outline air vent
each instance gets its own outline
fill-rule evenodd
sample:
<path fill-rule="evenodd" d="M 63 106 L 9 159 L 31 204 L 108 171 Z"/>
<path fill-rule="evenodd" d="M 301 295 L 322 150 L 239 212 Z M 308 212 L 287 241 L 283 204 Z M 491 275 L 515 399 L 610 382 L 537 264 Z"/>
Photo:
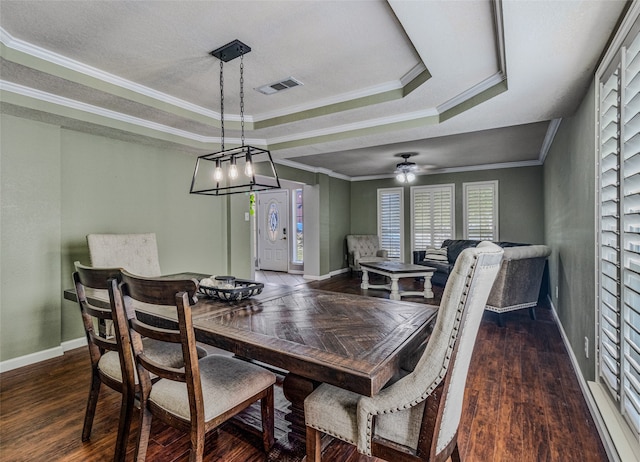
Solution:
<path fill-rule="evenodd" d="M 256 88 L 255 90 L 265 95 L 269 95 L 292 88 L 298 86 L 303 85 L 303 83 L 296 79 L 292 77 L 288 77 L 280 81 L 269 84 Z"/>

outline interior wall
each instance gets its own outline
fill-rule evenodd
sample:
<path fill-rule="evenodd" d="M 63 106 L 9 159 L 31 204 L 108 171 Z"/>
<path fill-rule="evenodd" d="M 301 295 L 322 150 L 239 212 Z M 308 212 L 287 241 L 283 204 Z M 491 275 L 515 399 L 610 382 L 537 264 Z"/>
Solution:
<path fill-rule="evenodd" d="M 160 263 L 163 274 L 191 271 L 209 274 L 227 273 L 227 226 L 225 198 L 189 194 L 189 186 L 196 158 L 168 150 L 62 129 L 61 144 L 62 166 L 62 236 L 60 244 L 62 259 L 61 291 L 70 287 L 74 261 L 78 260 L 86 264 L 90 264 L 86 235 L 92 233 L 123 233 L 156 232 Z M 82 336 L 83 332 L 76 306 L 65 300 L 63 307 L 62 340 L 68 340 Z"/>
<path fill-rule="evenodd" d="M 418 176 L 415 182 L 404 188 L 405 262 L 411 262 L 411 212 L 410 187 L 415 186 L 447 184 L 455 183 L 455 194 L 456 238 L 463 238 L 463 183 L 481 181 L 498 180 L 499 198 L 499 240 L 538 244 L 544 244 L 544 227 L 543 172 L 542 166 L 535 166 L 452 173 L 435 174 Z M 377 234 L 377 189 L 399 187 L 394 178 L 380 180 L 357 181 L 351 182 L 351 207 L 350 234 Z"/>
<path fill-rule="evenodd" d="M 595 376 L 595 209 L 595 87 L 593 81 L 590 88 L 575 115 L 562 121 L 544 165 L 545 231 L 545 239 L 552 248 L 552 254 L 549 258 L 550 290 L 561 323 L 586 380 L 594 380 Z M 589 338 L 589 359 L 584 354 L 584 337 Z"/>
<path fill-rule="evenodd" d="M 1 361 L 60 346 L 61 333 L 60 258 L 60 244 L 61 226 L 60 221 L 61 199 L 60 155 L 60 132 L 57 127 L 1 114 L 0 123 L 0 360 Z"/>
<path fill-rule="evenodd" d="M 350 233 L 350 220 L 351 214 L 350 193 L 351 187 L 349 181 L 331 177 L 329 182 L 330 192 L 330 239 L 329 246 L 330 254 L 329 263 L 331 272 L 337 271 L 348 266 L 346 259 L 346 241 L 345 237 Z"/>

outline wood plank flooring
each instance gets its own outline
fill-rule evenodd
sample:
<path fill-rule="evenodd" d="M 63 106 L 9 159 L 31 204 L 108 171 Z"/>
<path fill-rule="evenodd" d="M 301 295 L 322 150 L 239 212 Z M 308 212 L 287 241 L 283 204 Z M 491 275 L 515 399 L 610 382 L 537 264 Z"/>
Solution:
<path fill-rule="evenodd" d="M 459 438 L 461 456 L 468 462 L 517 461 L 607 461 L 606 456 L 549 308 L 541 305 L 537 310 L 538 320 L 531 321 L 526 310 L 505 315 L 505 328 L 497 327 L 494 313 L 485 313 L 480 330 L 468 379 Z M 82 443 L 80 437 L 89 383 L 89 360 L 86 348 L 78 348 L 58 358 L 0 374 L 0 461 L 112 461 L 120 395 L 103 386 L 90 442 Z M 268 456 L 262 452 L 260 438 L 246 426 L 254 422 L 259 410 L 253 409 L 223 426 L 207 438 L 205 460 L 234 462 L 295 460 L 276 447 Z M 188 437 L 155 421 L 147 461 L 188 461 Z M 346 273 L 324 281 L 306 282 L 299 276 L 270 273 L 256 275 L 265 282 L 286 279 L 290 285 L 305 284 L 313 288 L 388 298 L 388 292 L 380 290 L 361 291 L 359 276 Z M 371 462 L 380 460 L 359 455 L 352 446 L 333 440 L 323 451 L 323 460 L 334 462 Z M 276 392 L 276 439 L 286 438 L 287 424 L 284 418 L 287 402 L 278 386 Z M 418 285 L 411 279 L 403 279 L 400 284 L 407 290 Z M 133 459 L 134 439 L 133 433 L 129 441 L 128 461 Z M 418 297 L 410 297 L 411 301 L 435 303 Z M 441 289 L 436 286 L 434 290 L 438 303 Z M 138 428 L 134 419 L 133 430 Z"/>

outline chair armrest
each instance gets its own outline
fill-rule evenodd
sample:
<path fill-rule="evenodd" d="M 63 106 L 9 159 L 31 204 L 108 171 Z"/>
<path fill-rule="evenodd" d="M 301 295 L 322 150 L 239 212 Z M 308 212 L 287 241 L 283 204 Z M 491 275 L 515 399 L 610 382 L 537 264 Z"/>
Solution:
<path fill-rule="evenodd" d="M 386 258 L 388 257 L 388 251 L 383 249 L 376 251 L 376 256 Z"/>
<path fill-rule="evenodd" d="M 422 250 L 420 251 L 414 251 L 412 252 L 413 258 L 413 260 L 412 260 L 414 264 L 423 261 L 426 253 L 426 251 Z"/>

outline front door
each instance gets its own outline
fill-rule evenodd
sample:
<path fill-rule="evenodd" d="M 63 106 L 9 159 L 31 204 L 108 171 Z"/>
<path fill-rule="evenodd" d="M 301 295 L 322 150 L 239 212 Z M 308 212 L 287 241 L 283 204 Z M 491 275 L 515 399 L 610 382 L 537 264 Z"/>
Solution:
<path fill-rule="evenodd" d="M 258 265 L 261 270 L 266 270 L 287 272 L 289 259 L 288 252 L 289 243 L 288 238 L 289 231 L 288 228 L 289 206 L 288 199 L 288 190 L 277 190 L 279 191 L 260 192 L 258 195 L 258 252 L 259 256 Z"/>

